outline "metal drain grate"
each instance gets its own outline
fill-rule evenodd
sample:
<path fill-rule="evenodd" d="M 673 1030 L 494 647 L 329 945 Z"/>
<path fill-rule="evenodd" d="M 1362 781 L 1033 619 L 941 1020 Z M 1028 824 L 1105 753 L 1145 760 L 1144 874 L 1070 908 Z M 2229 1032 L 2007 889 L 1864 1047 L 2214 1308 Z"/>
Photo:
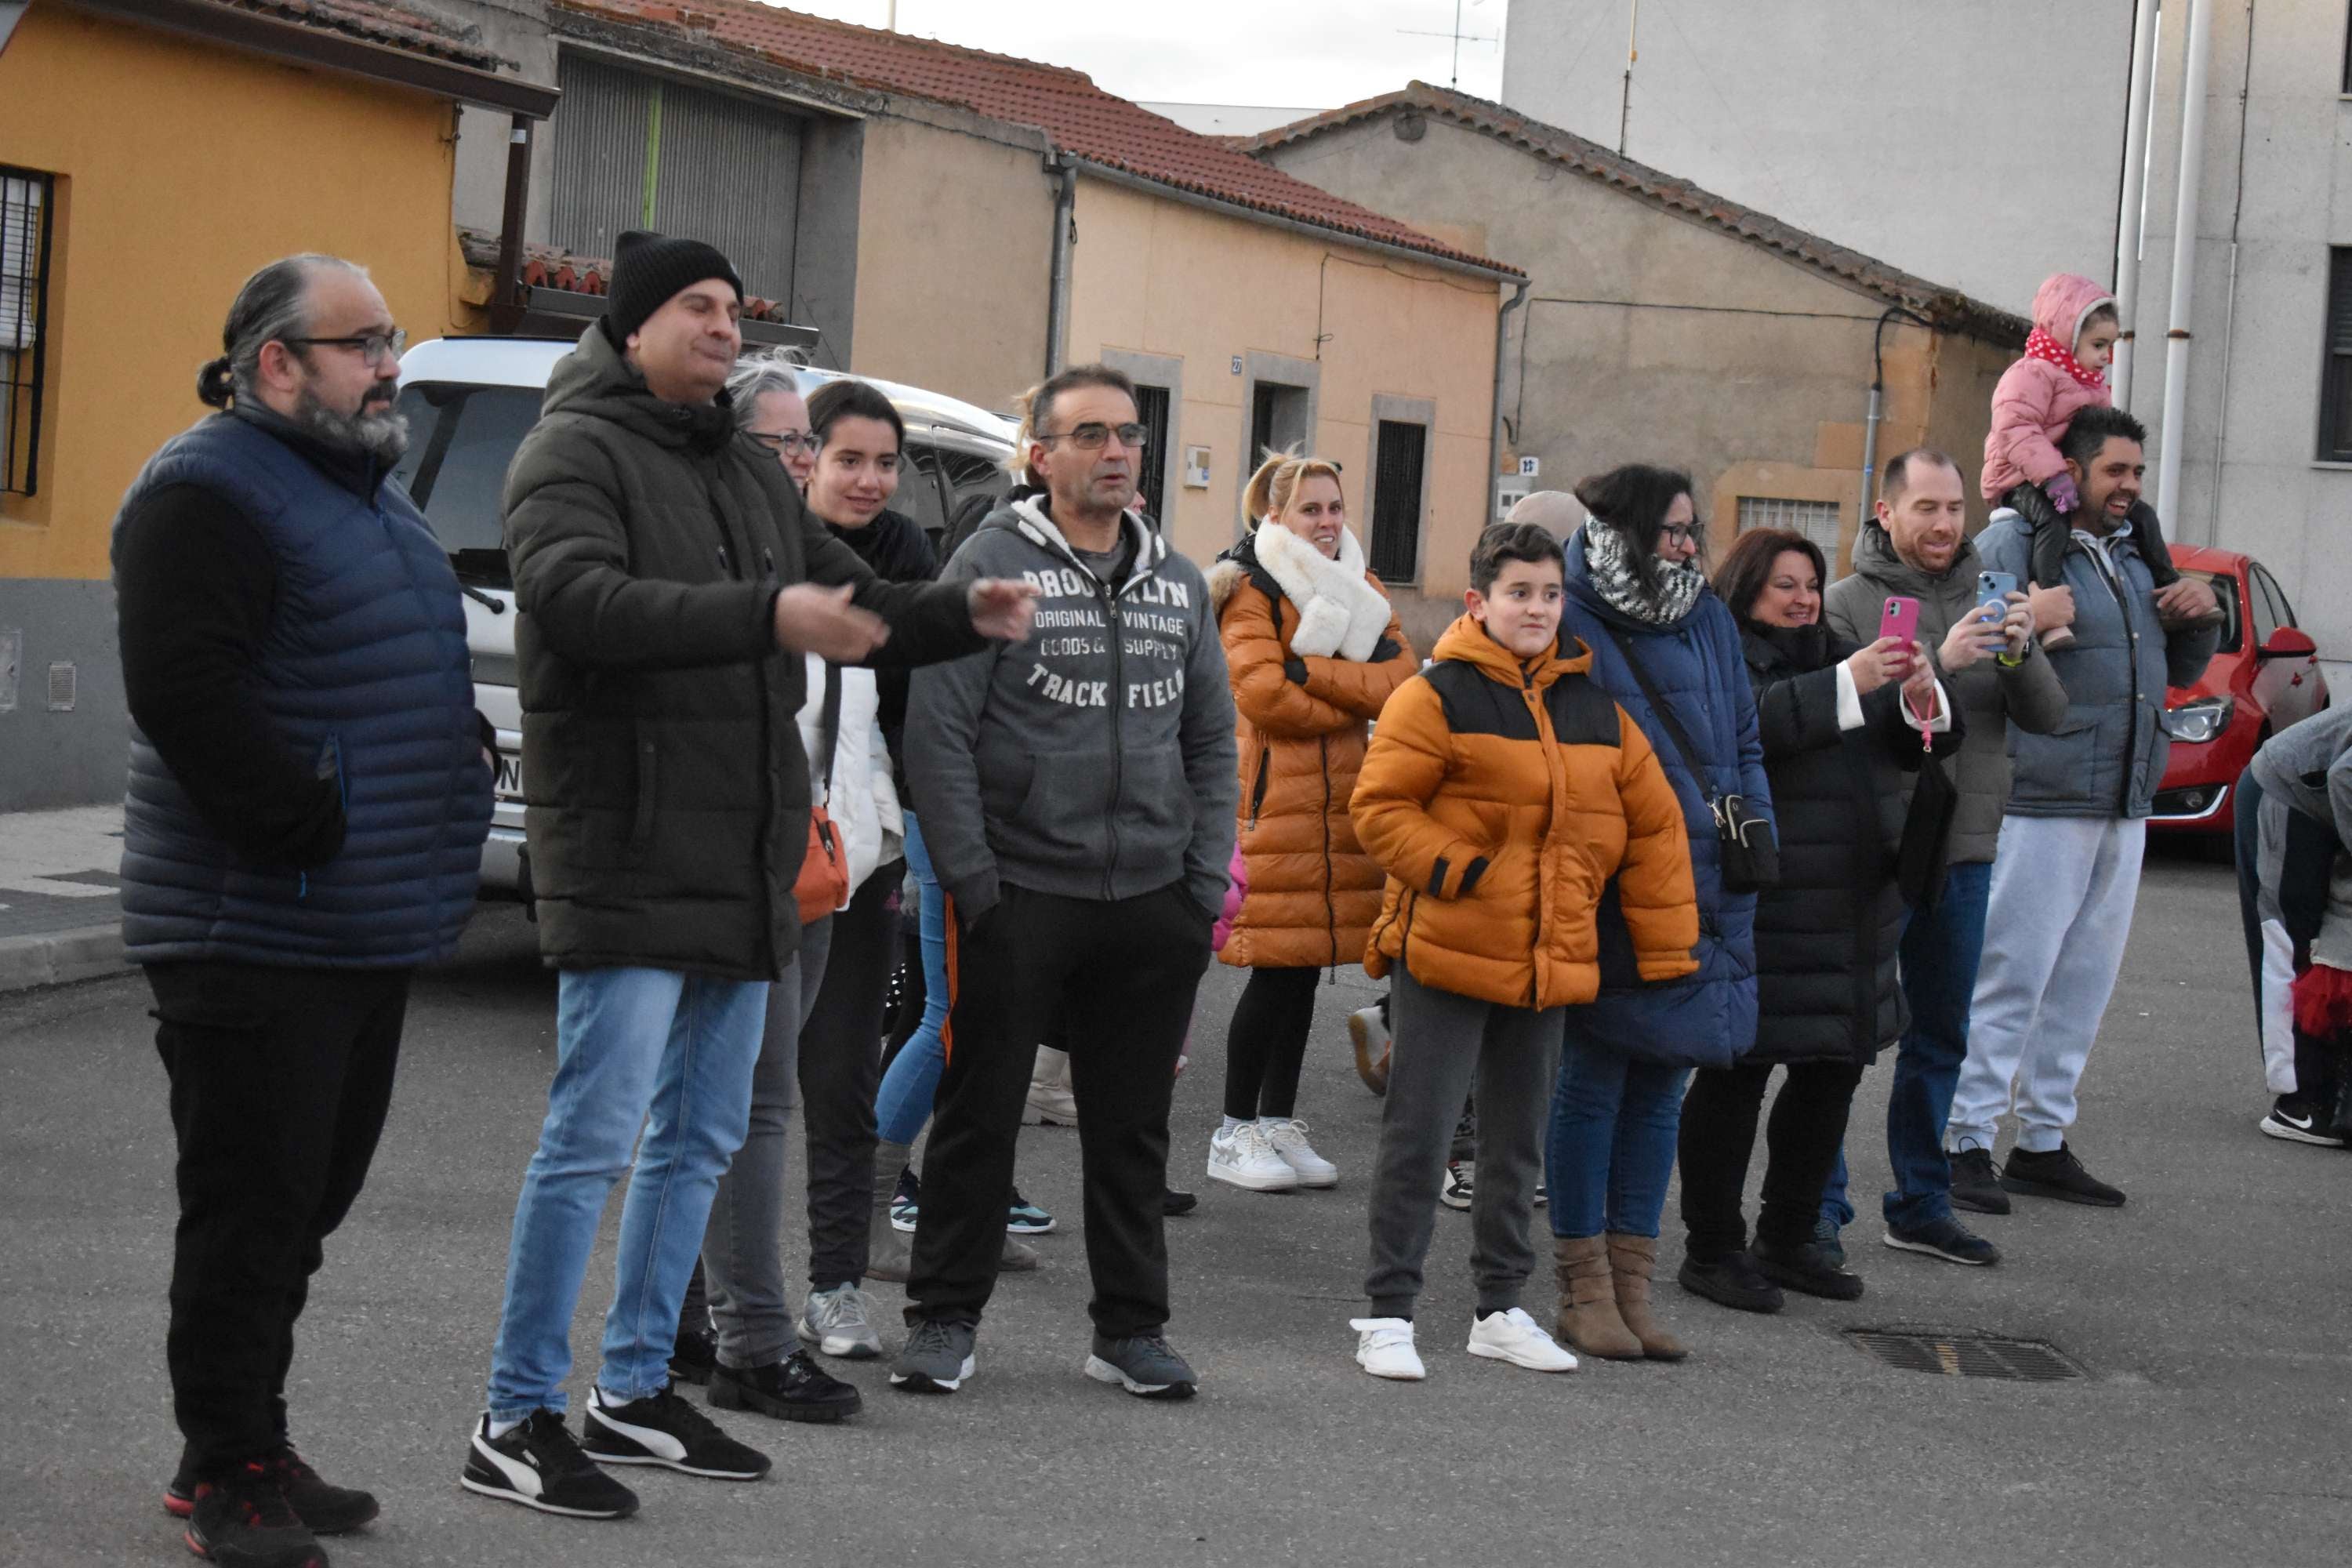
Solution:
<path fill-rule="evenodd" d="M 1874 1330 L 1848 1330 L 1843 1336 L 1864 1352 L 1894 1367 L 1944 1375 L 2035 1382 L 2085 1380 L 2089 1373 L 2053 1346 L 2041 1342 L 1983 1335 Z"/>

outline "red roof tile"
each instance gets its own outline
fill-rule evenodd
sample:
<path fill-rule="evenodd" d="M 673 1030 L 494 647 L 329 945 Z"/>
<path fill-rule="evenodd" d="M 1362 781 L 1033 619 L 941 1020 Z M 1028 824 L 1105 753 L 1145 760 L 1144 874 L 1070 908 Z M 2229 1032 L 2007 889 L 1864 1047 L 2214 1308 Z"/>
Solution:
<path fill-rule="evenodd" d="M 554 0 L 555 8 L 620 21 L 665 26 L 756 56 L 792 71 L 864 88 L 953 104 L 989 118 L 1041 129 L 1062 152 L 1164 185 L 1351 236 L 1517 276 L 1519 269 L 1454 248 L 1402 223 L 1328 194 L 1209 137 L 1199 135 L 1097 87 L 1087 76 L 1076 70 L 807 16 L 750 0 Z"/>
<path fill-rule="evenodd" d="M 483 43 L 479 28 L 459 26 L 418 8 L 384 0 L 211 0 L 216 5 L 285 18 L 324 30 L 339 32 L 412 52 L 444 58 L 480 69 L 496 70 L 505 61 Z"/>
<path fill-rule="evenodd" d="M 2011 348 L 2021 344 L 2031 323 L 2000 308 L 1920 278 L 1617 153 L 1573 132 L 1529 118 L 1492 101 L 1415 80 L 1402 90 L 1366 100 L 1240 141 L 1239 145 L 1262 153 L 1368 119 L 1413 110 L 1455 121 L 1722 228 L 1926 316 L 1936 324 Z"/>

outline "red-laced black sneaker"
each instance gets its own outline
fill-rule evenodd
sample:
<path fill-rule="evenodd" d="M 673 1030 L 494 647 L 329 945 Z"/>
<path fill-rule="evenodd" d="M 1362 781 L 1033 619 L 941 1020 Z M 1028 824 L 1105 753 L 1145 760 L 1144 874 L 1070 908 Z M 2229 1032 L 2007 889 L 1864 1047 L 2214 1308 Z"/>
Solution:
<path fill-rule="evenodd" d="M 316 1535 L 342 1534 L 375 1520 L 381 1509 L 372 1493 L 328 1483 L 288 1444 L 262 1461 L 278 1474 L 281 1489 L 297 1517 Z M 195 1483 L 190 1473 L 191 1461 L 184 1455 L 181 1471 L 167 1486 L 163 1507 L 173 1516 L 184 1519 L 193 1515 Z"/>
<path fill-rule="evenodd" d="M 278 1472 L 266 1461 L 255 1460 L 223 1480 L 199 1482 L 193 1489 L 191 1517 L 184 1537 L 194 1554 L 228 1568 L 327 1568 L 327 1554 L 288 1501 Z"/>

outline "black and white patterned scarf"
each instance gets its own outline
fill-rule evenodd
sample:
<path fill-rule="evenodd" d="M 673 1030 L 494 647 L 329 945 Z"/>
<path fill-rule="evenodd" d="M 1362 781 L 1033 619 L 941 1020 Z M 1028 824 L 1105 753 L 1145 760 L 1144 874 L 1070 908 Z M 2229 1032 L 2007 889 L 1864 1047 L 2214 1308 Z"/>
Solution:
<path fill-rule="evenodd" d="M 1591 579 L 1605 602 L 1624 614 L 1649 624 L 1668 625 L 1680 621 L 1690 612 L 1706 581 L 1695 559 L 1680 563 L 1654 561 L 1656 593 L 1646 592 L 1635 569 L 1633 549 L 1622 531 L 1602 520 L 1588 516 L 1584 526 L 1585 553 Z"/>

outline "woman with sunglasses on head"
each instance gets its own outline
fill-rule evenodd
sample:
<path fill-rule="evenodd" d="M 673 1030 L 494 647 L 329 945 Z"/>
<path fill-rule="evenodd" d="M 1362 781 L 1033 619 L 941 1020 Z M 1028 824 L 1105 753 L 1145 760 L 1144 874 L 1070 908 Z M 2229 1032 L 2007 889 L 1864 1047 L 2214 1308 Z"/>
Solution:
<path fill-rule="evenodd" d="M 1580 481 L 1573 492 L 1590 515 L 1566 543 L 1566 603 L 1559 644 L 1570 656 L 1589 648 L 1593 679 L 1640 724 L 1683 805 L 1699 915 L 1698 973 L 1667 983 L 1643 984 L 1612 886 L 1605 889 L 1597 930 L 1602 989 L 1591 1005 L 1570 1008 L 1546 1152 L 1564 1340 L 1594 1358 L 1680 1360 L 1686 1351 L 1654 1318 L 1650 1292 L 1666 1186 L 1675 1163 L 1683 1093 L 1694 1067 L 1728 1067 L 1754 1045 L 1759 1014 L 1753 931 L 1756 893 L 1727 888 L 1716 810 L 1727 797 L 1741 797 L 1748 813 L 1769 818 L 1771 808 L 1757 714 L 1736 621 L 1707 585 L 1690 476 L 1675 470 L 1633 463 Z"/>

